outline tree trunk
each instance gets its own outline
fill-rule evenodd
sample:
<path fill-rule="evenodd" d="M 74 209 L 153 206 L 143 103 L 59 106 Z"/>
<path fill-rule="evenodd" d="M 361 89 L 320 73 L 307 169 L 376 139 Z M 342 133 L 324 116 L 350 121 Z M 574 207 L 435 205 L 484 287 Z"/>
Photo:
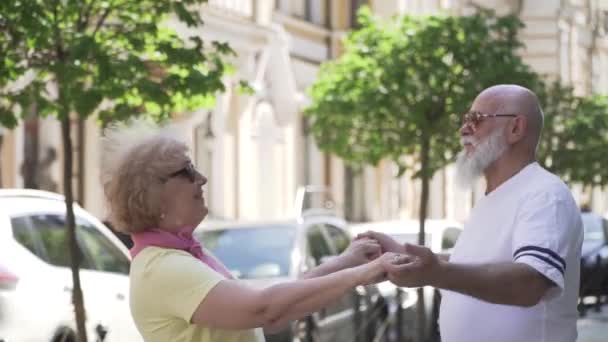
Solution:
<path fill-rule="evenodd" d="M 352 167 L 348 165 L 344 165 L 344 216 L 346 220 L 351 222 L 356 221 L 356 217 L 354 201 L 354 173 Z"/>
<path fill-rule="evenodd" d="M 79 274 L 79 267 L 81 259 L 81 254 L 77 242 L 75 226 L 75 219 L 73 207 L 73 199 L 72 178 L 73 156 L 71 134 L 71 127 L 69 111 L 68 109 L 61 118 L 62 138 L 63 142 L 64 160 L 64 189 L 67 218 L 67 228 L 73 285 L 72 294 L 72 298 L 75 314 L 78 342 L 87 342 L 87 336 L 86 332 L 84 303 Z"/>
<path fill-rule="evenodd" d="M 2 131 L 3 129 L 4 128 L 0 127 L 0 162 L 2 159 L 2 148 L 4 136 L 3 135 L 4 132 Z M 0 188 L 4 187 L 3 186 L 2 167 L 2 163 L 0 163 Z"/>
<path fill-rule="evenodd" d="M 425 246 L 425 221 L 427 216 L 429 193 L 429 180 L 430 176 L 428 171 L 429 153 L 429 148 L 430 142 L 428 137 L 423 134 L 421 145 L 421 156 L 420 160 L 421 164 L 421 194 L 419 212 L 419 226 L 418 245 Z M 427 324 L 425 303 L 424 296 L 424 288 L 422 287 L 417 289 L 418 300 L 417 305 L 417 318 L 418 322 L 417 327 L 417 342 L 423 342 L 426 338 L 426 328 Z"/>

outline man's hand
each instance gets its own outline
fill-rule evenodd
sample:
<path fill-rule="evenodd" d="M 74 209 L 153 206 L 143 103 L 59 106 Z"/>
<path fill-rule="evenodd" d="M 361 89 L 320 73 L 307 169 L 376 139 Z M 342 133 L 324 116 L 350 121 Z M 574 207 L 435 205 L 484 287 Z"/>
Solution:
<path fill-rule="evenodd" d="M 382 258 L 384 270 L 388 273 L 388 278 L 394 285 L 409 287 L 417 287 L 429 285 L 433 285 L 440 274 L 442 261 L 440 261 L 439 257 L 426 247 L 409 244 L 405 244 L 404 248 L 405 254 L 394 253 L 391 258 Z"/>
<path fill-rule="evenodd" d="M 385 234 L 377 232 L 372 231 L 368 231 L 358 235 L 354 240 L 365 239 L 372 239 L 377 241 L 380 245 L 382 249 L 382 253 L 388 252 L 397 253 L 405 253 L 404 246 L 399 243 L 389 236 Z"/>
<path fill-rule="evenodd" d="M 348 247 L 339 257 L 344 259 L 345 263 L 351 267 L 360 265 L 368 262 L 377 258 L 381 255 L 381 247 L 379 243 L 375 240 L 367 238 L 360 238 L 352 241 Z"/>

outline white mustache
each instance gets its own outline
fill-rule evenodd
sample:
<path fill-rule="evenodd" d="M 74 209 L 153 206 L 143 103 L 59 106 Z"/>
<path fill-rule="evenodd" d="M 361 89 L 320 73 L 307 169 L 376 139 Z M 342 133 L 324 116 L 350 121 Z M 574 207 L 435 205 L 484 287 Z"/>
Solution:
<path fill-rule="evenodd" d="M 468 136 L 463 136 L 465 137 L 461 137 L 460 140 L 461 145 L 463 146 L 466 144 L 471 144 L 474 146 L 476 146 L 478 143 L 475 138 Z"/>

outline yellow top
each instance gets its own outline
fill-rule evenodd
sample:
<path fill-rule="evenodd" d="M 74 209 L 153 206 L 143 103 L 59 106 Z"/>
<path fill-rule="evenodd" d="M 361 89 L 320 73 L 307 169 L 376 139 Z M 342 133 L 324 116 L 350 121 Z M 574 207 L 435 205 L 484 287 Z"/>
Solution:
<path fill-rule="evenodd" d="M 185 251 L 148 246 L 136 255 L 131 265 L 130 276 L 130 308 L 135 324 L 146 342 L 255 342 L 264 341 L 263 336 L 259 331 L 252 330 L 223 330 L 190 323 L 191 317 L 203 299 L 224 277 Z"/>

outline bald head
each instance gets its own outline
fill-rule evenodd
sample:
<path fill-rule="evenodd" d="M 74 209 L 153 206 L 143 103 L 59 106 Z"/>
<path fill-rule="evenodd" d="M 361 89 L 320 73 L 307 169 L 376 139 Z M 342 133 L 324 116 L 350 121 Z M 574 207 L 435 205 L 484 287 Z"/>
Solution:
<path fill-rule="evenodd" d="M 524 87 L 516 85 L 496 85 L 483 90 L 474 101 L 474 105 L 482 106 L 486 108 L 492 113 L 503 113 L 516 114 L 525 117 L 525 129 L 522 141 L 531 152 L 535 152 L 539 141 L 543 123 L 543 113 L 537 96 L 531 91 Z"/>

